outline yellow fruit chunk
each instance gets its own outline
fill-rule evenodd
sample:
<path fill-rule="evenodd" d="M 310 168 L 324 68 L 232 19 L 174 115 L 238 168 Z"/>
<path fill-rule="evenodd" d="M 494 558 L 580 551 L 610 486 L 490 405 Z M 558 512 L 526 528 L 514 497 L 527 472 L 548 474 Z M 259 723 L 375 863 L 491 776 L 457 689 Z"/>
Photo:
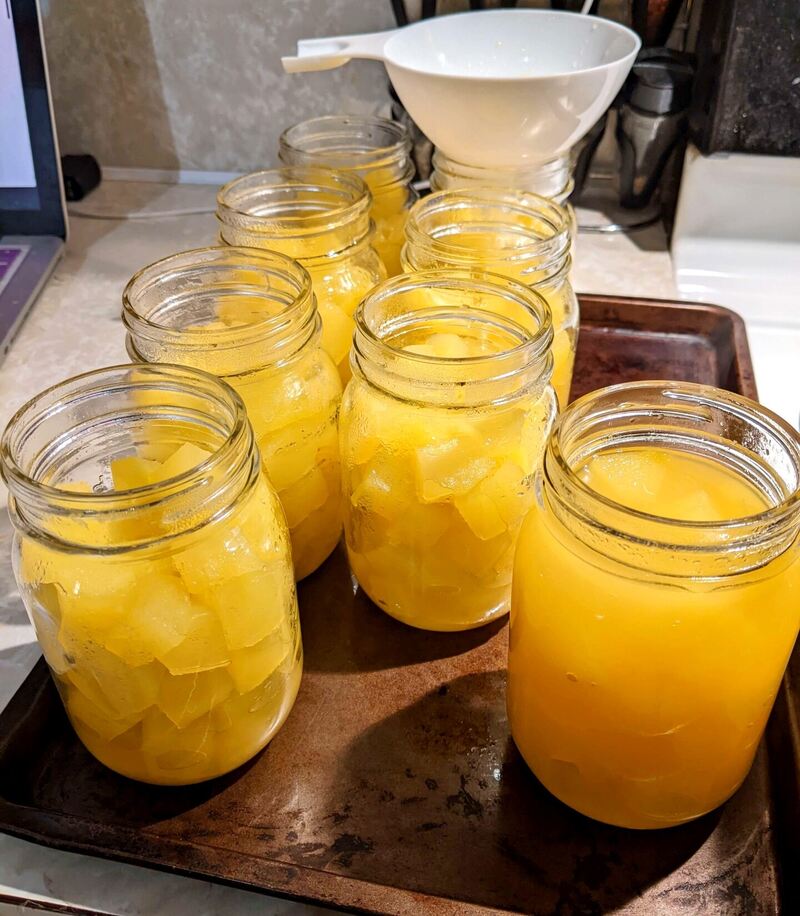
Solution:
<path fill-rule="evenodd" d="M 186 638 L 192 625 L 193 609 L 183 582 L 176 576 L 170 577 L 155 574 L 140 586 L 130 598 L 129 609 L 125 616 L 105 633 L 102 640 L 105 647 L 132 666 L 146 664 L 156 658 L 162 658 Z"/>
<path fill-rule="evenodd" d="M 319 309 L 323 324 L 322 337 L 322 347 L 337 365 L 345 361 L 350 351 L 354 328 L 354 322 L 352 317 L 335 303 L 319 299 Z"/>
<path fill-rule="evenodd" d="M 365 511 L 377 514 L 388 520 L 392 520 L 400 516 L 413 498 L 413 479 L 411 470 L 403 462 L 390 460 L 377 461 L 365 469 L 360 469 L 364 476 L 352 492 L 351 503 L 357 507 L 362 507 Z"/>
<path fill-rule="evenodd" d="M 478 487 L 456 498 L 454 503 L 474 534 L 482 540 L 488 540 L 505 532 L 508 526 L 501 514 L 496 503 Z"/>
<path fill-rule="evenodd" d="M 404 511 L 395 517 L 388 529 L 387 538 L 389 543 L 412 550 L 426 550 L 436 544 L 446 533 L 454 518 L 453 510 L 448 504 L 433 504 L 421 505 L 415 502 L 408 502 Z"/>
<path fill-rule="evenodd" d="M 617 451 L 604 457 L 595 455 L 591 463 L 591 471 L 587 468 L 582 471 L 581 475 L 595 491 L 609 499 L 634 508 L 653 499 L 659 499 L 665 486 L 669 485 L 663 450 L 648 449 L 644 450 Z"/>
<path fill-rule="evenodd" d="M 260 641 L 280 624 L 287 612 L 286 595 L 294 596 L 293 573 L 288 563 L 273 563 L 262 570 L 229 579 L 209 591 L 207 598 L 208 607 L 219 617 L 227 647 L 232 651 L 251 646 Z"/>
<path fill-rule="evenodd" d="M 60 621 L 60 611 L 58 603 L 58 593 L 56 587 L 51 584 L 44 584 L 31 591 L 31 615 L 38 641 L 48 665 L 57 674 L 64 674 L 70 665 L 59 639 Z"/>
<path fill-rule="evenodd" d="M 223 668 L 190 674 L 163 678 L 158 699 L 158 706 L 176 727 L 182 728 L 213 709 L 230 695 L 234 688 L 234 683 Z"/>
<path fill-rule="evenodd" d="M 290 655 L 292 644 L 291 631 L 288 626 L 284 625 L 277 628 L 263 640 L 250 648 L 242 649 L 232 654 L 230 666 L 228 670 L 240 694 L 248 693 L 266 680 Z"/>
<path fill-rule="evenodd" d="M 78 718 L 104 740 L 110 741 L 132 728 L 142 717 L 142 711 L 119 717 L 112 712 L 107 705 L 99 706 L 95 703 L 81 691 L 72 687 L 67 690 L 67 710 L 70 716 Z"/>
<path fill-rule="evenodd" d="M 296 580 L 299 581 L 318 568 L 331 553 L 340 539 L 342 526 L 340 501 L 337 489 L 331 491 L 325 504 L 310 514 L 291 531 L 292 551 Z"/>
<path fill-rule="evenodd" d="M 446 441 L 416 449 L 416 481 L 417 493 L 423 502 L 431 502 L 447 499 L 470 490 L 492 471 L 495 466 L 494 460 L 482 454 L 479 444 L 471 447 L 461 439 L 451 439 Z"/>
<path fill-rule="evenodd" d="M 162 467 L 160 462 L 136 456 L 127 456 L 113 460 L 110 465 L 114 488 L 118 490 L 127 490 L 147 486 L 161 479 Z"/>
<path fill-rule="evenodd" d="M 131 668 L 114 655 L 95 643 L 82 646 L 81 654 L 75 653 L 75 665 L 65 674 L 70 683 L 110 719 L 121 719 L 143 711 L 156 702 L 164 669 L 155 662 L 149 665 Z"/>
<path fill-rule="evenodd" d="M 66 648 L 68 642 L 82 640 L 108 630 L 122 619 L 126 612 L 128 603 L 137 585 L 137 573 L 126 558 L 101 556 L 92 557 L 50 551 L 46 580 L 57 586 L 61 616 L 61 639 Z"/>
<path fill-rule="evenodd" d="M 194 609 L 186 636 L 178 645 L 162 655 L 160 659 L 172 675 L 180 675 L 206 671 L 225 666 L 230 662 L 230 653 L 226 645 L 223 631 L 219 620 L 216 615 L 197 605 Z"/>
<path fill-rule="evenodd" d="M 285 513 L 288 526 L 291 530 L 310 514 L 324 505 L 329 495 L 329 489 L 324 475 L 321 469 L 315 466 L 311 471 L 290 487 L 280 491 L 280 499 Z"/>
<path fill-rule="evenodd" d="M 192 443 L 184 443 L 168 458 L 161 464 L 160 480 L 165 481 L 173 478 L 192 470 L 207 460 L 212 453 Z"/>
<path fill-rule="evenodd" d="M 184 770 L 205 765 L 211 756 L 213 748 L 213 734 L 210 728 L 208 716 L 202 716 L 183 729 L 176 728 L 172 721 L 159 710 L 155 709 L 148 712 L 142 722 L 142 743 L 141 750 L 153 760 L 154 768 L 153 776 L 157 776 L 159 770 L 168 771 Z"/>
<path fill-rule="evenodd" d="M 462 522 L 453 525 L 450 536 L 443 538 L 438 548 L 441 559 L 453 569 L 467 576 L 473 576 L 480 581 L 494 576 L 493 568 L 513 541 L 511 533 L 505 532 L 489 539 L 482 540 L 475 537 L 467 525 Z"/>

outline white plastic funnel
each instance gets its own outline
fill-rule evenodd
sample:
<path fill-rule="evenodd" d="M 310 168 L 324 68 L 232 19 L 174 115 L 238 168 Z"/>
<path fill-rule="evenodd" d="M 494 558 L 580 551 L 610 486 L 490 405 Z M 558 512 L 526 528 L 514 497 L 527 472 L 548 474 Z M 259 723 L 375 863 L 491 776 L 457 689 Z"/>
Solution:
<path fill-rule="evenodd" d="M 486 167 L 509 167 L 549 160 L 567 152 L 603 114 L 623 84 L 642 43 L 634 32 L 610 20 L 564 12 L 521 9 L 468 12 L 423 20 L 400 29 L 370 34 L 299 41 L 296 56 L 281 59 L 286 72 L 321 70 L 341 66 L 353 58 L 382 60 L 406 110 L 434 144 L 450 158 Z"/>

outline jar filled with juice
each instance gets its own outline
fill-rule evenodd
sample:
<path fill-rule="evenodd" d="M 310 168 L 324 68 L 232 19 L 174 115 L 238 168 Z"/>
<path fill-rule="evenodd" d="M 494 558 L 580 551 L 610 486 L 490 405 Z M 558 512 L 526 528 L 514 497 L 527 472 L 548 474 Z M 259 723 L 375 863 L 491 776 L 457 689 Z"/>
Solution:
<path fill-rule="evenodd" d="M 280 138 L 279 159 L 287 165 L 317 165 L 357 174 L 364 179 L 372 194 L 372 216 L 376 229 L 373 243 L 391 277 L 401 272 L 400 251 L 404 242 L 404 225 L 408 209 L 419 197 L 410 184 L 416 170 L 411 157 L 412 142 L 407 129 L 402 123 L 375 116 L 334 115 L 314 118 L 302 122 L 284 131 Z"/>
<path fill-rule="evenodd" d="M 576 215 L 569 199 L 574 187 L 572 164 L 569 154 L 552 160 L 513 167 L 490 167 L 470 165 L 447 156 L 441 150 L 435 149 L 432 156 L 432 172 L 430 178 L 431 191 L 463 189 L 468 190 L 478 187 L 491 187 L 503 190 L 530 192 L 550 199 L 564 208 L 568 216 L 573 248 L 577 231 Z"/>
<path fill-rule="evenodd" d="M 375 230 L 370 218 L 371 194 L 359 176 L 316 167 L 287 167 L 281 169 L 258 172 L 235 179 L 221 188 L 217 198 L 217 217 L 222 241 L 233 246 L 264 248 L 282 253 L 298 261 L 310 273 L 322 322 L 322 345 L 336 365 L 344 382 L 349 376 L 349 353 L 354 329 L 353 314 L 357 305 L 369 289 L 386 276 L 386 270 L 372 244 Z"/>
<path fill-rule="evenodd" d="M 487 188 L 476 188 L 465 191 L 442 191 L 425 197 L 412 207 L 406 226 L 406 242 L 402 254 L 404 270 L 411 271 L 450 267 L 479 269 L 499 274 L 522 283 L 542 295 L 550 306 L 554 331 L 553 352 L 554 360 L 553 385 L 562 408 L 568 401 L 576 350 L 579 318 L 578 302 L 570 282 L 570 234 L 567 214 L 563 208 L 548 199 L 531 194 Z"/>
<path fill-rule="evenodd" d="M 171 366 L 122 366 L 94 371 L 52 387 L 22 407 L 4 431 L 0 453 L 14 527 L 13 564 L 20 592 L 69 718 L 82 743 L 101 763 L 128 777 L 156 784 L 181 785 L 209 779 L 234 769 L 256 754 L 278 732 L 292 708 L 300 682 L 303 659 L 287 529 L 277 496 L 261 469 L 261 460 L 243 404 L 232 389 L 207 373 Z"/>
<path fill-rule="evenodd" d="M 275 252 L 222 246 L 181 252 L 144 268 L 131 279 L 123 294 L 123 319 L 128 331 L 128 352 L 137 362 L 181 364 L 205 370 L 227 381 L 243 399 L 270 479 L 279 495 L 289 527 L 296 579 L 300 580 L 318 568 L 333 550 L 341 535 L 340 473 L 337 422 L 342 387 L 335 365 L 320 345 L 321 324 L 309 274 L 294 260 Z"/>
<path fill-rule="evenodd" d="M 748 773 L 800 625 L 800 436 L 783 421 L 749 399 L 710 387 L 680 382 L 643 382 L 604 389 L 581 398 L 562 415 L 537 476 L 535 505 L 522 527 L 515 563 L 510 633 L 508 707 L 512 736 L 527 763 L 545 787 L 566 804 L 593 818 L 623 827 L 654 828 L 684 823 L 714 809 L 734 793 Z"/>
<path fill-rule="evenodd" d="M 358 308 L 352 358 L 353 376 L 343 398 L 340 427 L 346 544 L 351 568 L 364 592 L 384 611 L 407 624 L 430 630 L 461 630 L 480 626 L 508 612 L 514 549 L 519 528 L 533 501 L 532 482 L 556 413 L 556 401 L 550 384 L 552 331 L 548 307 L 541 297 L 511 280 L 468 271 L 432 271 L 396 277 L 376 287 Z"/>

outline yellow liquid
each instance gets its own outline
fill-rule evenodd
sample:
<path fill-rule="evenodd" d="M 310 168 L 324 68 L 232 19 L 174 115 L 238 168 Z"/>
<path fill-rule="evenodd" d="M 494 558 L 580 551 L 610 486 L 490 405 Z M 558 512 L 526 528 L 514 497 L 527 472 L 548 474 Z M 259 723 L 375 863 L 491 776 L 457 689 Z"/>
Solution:
<path fill-rule="evenodd" d="M 512 734 L 525 760 L 544 785 L 565 803 L 587 815 L 612 824 L 640 828 L 668 826 L 690 820 L 718 806 L 734 792 L 748 773 L 800 623 L 800 564 L 797 544 L 761 568 L 720 579 L 652 576 L 603 558 L 575 537 L 551 512 L 536 506 L 522 527 L 516 560 L 510 636 L 508 705 Z M 598 454 L 579 471 L 585 482 L 600 494 L 645 513 L 684 520 L 722 521 L 758 513 L 768 507 L 764 497 L 745 481 L 714 462 L 665 449 L 633 448 Z"/>
<path fill-rule="evenodd" d="M 342 388 L 336 369 L 325 352 L 315 347 L 283 366 L 225 377 L 243 399 L 260 449 L 266 471 L 281 501 L 289 528 L 296 579 L 300 580 L 316 570 L 332 552 L 341 537 L 341 483 L 337 421 Z M 220 321 L 207 324 L 205 328 L 234 327 L 246 318 L 253 322 L 258 315 L 244 313 L 245 304 L 235 300 L 218 306 Z M 214 372 L 212 367 L 194 360 L 193 366 Z"/>
<path fill-rule="evenodd" d="M 232 512 L 196 532 L 178 536 L 168 547 L 144 548 L 111 555 L 61 551 L 38 540 L 21 538 L 16 573 L 40 643 L 74 729 L 91 753 L 108 767 L 130 778 L 157 784 L 186 784 L 205 780 L 234 769 L 258 752 L 281 727 L 293 704 L 301 678 L 302 658 L 295 591 L 284 526 L 276 498 L 263 477 Z M 208 453 L 188 443 L 161 460 L 132 456 L 111 463 L 115 490 L 169 478 L 197 465 Z M 95 523 L 92 540 L 113 547 L 121 534 L 132 535 L 130 523 Z M 64 538 L 83 521 L 70 519 L 58 523 Z M 152 529 L 169 533 L 167 517 L 151 519 Z"/>
<path fill-rule="evenodd" d="M 342 466 L 345 497 L 345 534 L 351 567 L 365 593 L 387 613 L 412 626 L 434 630 L 462 630 L 483 624 L 508 611 L 514 547 L 519 527 L 532 502 L 532 472 L 539 461 L 555 414 L 555 399 L 549 387 L 537 402 L 521 399 L 502 407 L 448 409 L 414 404 L 392 398 L 354 378 L 344 396 L 341 424 Z M 407 341 L 406 350 L 441 358 L 477 355 L 492 351 L 487 341 L 469 340 L 446 331 Z"/>

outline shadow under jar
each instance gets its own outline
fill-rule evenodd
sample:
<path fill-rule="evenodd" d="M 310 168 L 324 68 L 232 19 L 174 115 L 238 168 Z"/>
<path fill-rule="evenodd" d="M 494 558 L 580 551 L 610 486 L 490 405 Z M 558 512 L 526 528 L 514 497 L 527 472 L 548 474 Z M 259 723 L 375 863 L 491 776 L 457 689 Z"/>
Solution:
<path fill-rule="evenodd" d="M 343 383 L 349 378 L 349 354 L 353 332 L 353 314 L 357 305 L 370 288 L 386 276 L 386 270 L 373 246 L 374 228 L 370 218 L 371 194 L 359 176 L 315 167 L 288 167 L 253 173 L 234 180 L 222 187 L 216 200 L 221 241 L 233 246 L 263 248 L 279 252 L 297 260 L 310 274 L 323 326 L 322 345 L 338 367 Z"/>
<path fill-rule="evenodd" d="M 510 629 L 508 708 L 513 739 L 536 776 L 560 800 L 590 817 L 623 827 L 658 828 L 687 822 L 719 806 L 739 787 L 749 770 L 798 631 L 800 613 L 800 437 L 785 422 L 749 399 L 706 386 L 674 382 L 643 382 L 604 389 L 581 398 L 563 414 L 549 444 L 537 483 L 535 505 L 522 527 L 516 555 Z"/>
<path fill-rule="evenodd" d="M 334 549 L 341 535 L 340 471 L 337 422 L 342 386 L 335 365 L 320 345 L 321 325 L 309 275 L 296 261 L 274 252 L 221 246 L 178 253 L 144 268 L 131 279 L 123 294 L 123 319 L 128 331 L 128 353 L 137 362 L 181 364 L 205 370 L 227 381 L 243 399 L 268 475 L 280 498 L 289 528 L 296 579 L 302 579 L 318 568 Z"/>
<path fill-rule="evenodd" d="M 467 191 L 445 191 L 432 194 L 412 206 L 406 225 L 406 243 L 402 252 L 403 268 L 409 272 L 438 268 L 463 268 L 478 269 L 502 275 L 530 287 L 545 298 L 551 310 L 554 334 L 553 346 L 554 368 L 552 382 L 562 408 L 568 403 L 578 336 L 579 306 L 570 282 L 570 234 L 567 214 L 560 206 L 538 195 L 487 188 L 478 188 Z"/>
<path fill-rule="evenodd" d="M 358 308 L 352 359 L 353 376 L 343 398 L 340 426 L 346 543 L 351 568 L 366 594 L 388 614 L 410 625 L 429 630 L 464 630 L 482 625 L 508 612 L 514 550 L 519 527 L 533 500 L 532 481 L 556 413 L 555 396 L 550 385 L 552 331 L 548 306 L 541 297 L 511 280 L 470 271 L 432 271 L 394 278 L 376 287 Z"/>
<path fill-rule="evenodd" d="M 357 174 L 365 181 L 372 194 L 371 215 L 377 229 L 373 243 L 391 277 L 401 272 L 400 253 L 404 240 L 404 225 L 408 209 L 419 197 L 411 185 L 415 170 L 411 157 L 412 142 L 406 127 L 401 123 L 375 116 L 333 115 L 309 119 L 285 130 L 279 140 L 279 158 L 285 165 L 317 165 Z"/>
<path fill-rule="evenodd" d="M 295 700 L 302 672 L 302 649 L 287 530 L 277 498 L 264 473 L 243 404 L 233 390 L 208 374 L 178 367 L 122 366 L 98 370 L 64 382 L 31 399 L 11 420 L 1 440 L 2 472 L 10 490 L 9 509 L 15 529 L 13 561 L 20 592 L 73 727 L 90 753 L 120 774 L 149 783 L 179 785 L 210 779 L 238 767 L 265 746 L 283 724 Z"/>

